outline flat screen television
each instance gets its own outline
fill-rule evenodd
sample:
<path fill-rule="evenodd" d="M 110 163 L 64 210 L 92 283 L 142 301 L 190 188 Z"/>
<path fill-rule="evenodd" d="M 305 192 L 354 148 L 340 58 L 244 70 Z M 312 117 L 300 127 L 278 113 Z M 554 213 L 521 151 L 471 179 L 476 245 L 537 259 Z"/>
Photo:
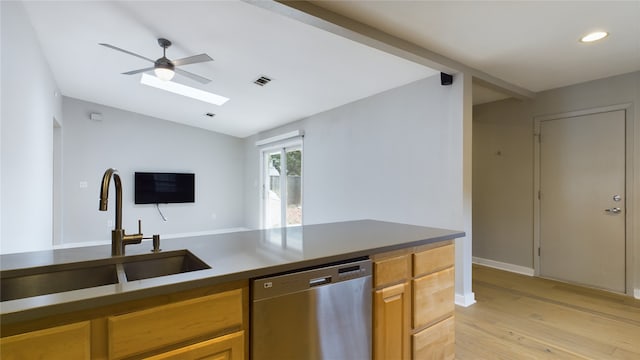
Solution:
<path fill-rule="evenodd" d="M 191 203 L 195 202 L 195 174 L 191 173 L 169 173 L 147 172 L 135 172 L 135 204 L 182 203 Z"/>

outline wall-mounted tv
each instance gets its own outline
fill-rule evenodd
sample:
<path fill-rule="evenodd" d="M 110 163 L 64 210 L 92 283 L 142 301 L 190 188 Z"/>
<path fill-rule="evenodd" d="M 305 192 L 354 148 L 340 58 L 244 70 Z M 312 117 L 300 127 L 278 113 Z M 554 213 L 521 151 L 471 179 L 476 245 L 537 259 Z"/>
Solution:
<path fill-rule="evenodd" d="M 181 203 L 191 203 L 195 202 L 195 174 L 191 173 L 169 173 L 147 172 L 135 172 L 135 204 Z"/>

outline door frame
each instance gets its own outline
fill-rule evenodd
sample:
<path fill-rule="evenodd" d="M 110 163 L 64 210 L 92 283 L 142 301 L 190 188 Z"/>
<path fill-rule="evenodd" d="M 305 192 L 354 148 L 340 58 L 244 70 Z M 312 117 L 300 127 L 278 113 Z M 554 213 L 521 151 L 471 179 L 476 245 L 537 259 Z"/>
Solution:
<path fill-rule="evenodd" d="M 534 223 L 533 235 L 534 239 L 532 252 L 534 263 L 534 276 L 540 276 L 540 198 L 539 194 L 540 188 L 540 153 L 541 149 L 540 142 L 541 122 L 548 121 L 621 110 L 625 111 L 625 208 L 625 290 L 626 294 L 633 296 L 635 279 L 633 271 L 635 265 L 633 261 L 633 246 L 634 206 L 633 201 L 634 197 L 633 176 L 634 172 L 633 165 L 634 136 L 633 122 L 633 104 L 628 103 L 607 106 L 534 117 L 534 179 L 533 183 Z"/>
<path fill-rule="evenodd" d="M 265 203 L 267 191 L 265 187 L 265 165 L 266 167 L 265 158 L 265 154 L 272 151 L 290 148 L 299 148 L 302 154 L 302 165 L 301 202 L 303 209 L 301 222 L 304 224 L 304 218 L 305 214 L 304 207 L 304 169 L 305 165 L 304 156 L 304 146 L 303 137 L 300 137 L 281 142 L 277 142 L 271 143 L 267 146 L 262 147 L 258 150 L 260 158 L 259 163 L 260 168 L 259 187 L 259 199 L 260 197 L 259 206 L 259 229 L 266 229 L 265 218 L 266 215 L 265 210 Z M 282 191 L 283 183 L 281 181 L 281 193 Z M 286 220 L 285 215 L 281 219 Z M 286 227 L 285 223 L 282 227 Z"/>

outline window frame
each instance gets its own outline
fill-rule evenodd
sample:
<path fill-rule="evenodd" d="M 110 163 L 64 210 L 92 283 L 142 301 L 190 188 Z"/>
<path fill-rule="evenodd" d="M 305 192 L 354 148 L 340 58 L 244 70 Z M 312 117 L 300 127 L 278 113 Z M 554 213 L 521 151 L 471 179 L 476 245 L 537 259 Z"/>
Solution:
<path fill-rule="evenodd" d="M 281 164 L 285 164 L 282 169 L 286 175 L 286 155 L 287 149 L 299 149 L 301 153 L 301 169 L 300 202 L 302 210 L 301 225 L 287 225 L 286 210 L 287 194 L 286 196 L 287 176 L 280 177 L 285 181 L 280 180 L 281 202 L 281 228 L 300 226 L 304 224 L 304 169 L 305 165 L 304 154 L 303 136 L 297 138 L 268 144 L 260 147 L 259 152 L 260 161 L 259 162 L 260 179 L 259 190 L 259 225 L 261 229 L 270 229 L 267 225 L 266 217 L 267 215 L 266 206 L 267 200 L 267 186 L 266 182 L 267 164 L 266 158 L 268 153 L 272 153 L 279 149 L 281 156 Z"/>

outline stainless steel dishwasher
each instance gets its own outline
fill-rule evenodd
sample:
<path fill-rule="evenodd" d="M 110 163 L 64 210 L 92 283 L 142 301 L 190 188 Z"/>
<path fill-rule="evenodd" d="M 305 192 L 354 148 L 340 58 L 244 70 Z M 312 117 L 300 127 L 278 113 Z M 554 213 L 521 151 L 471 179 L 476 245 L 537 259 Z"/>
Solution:
<path fill-rule="evenodd" d="M 360 260 L 271 277 L 252 280 L 252 296 L 251 355 L 253 360 L 272 360 L 276 359 L 307 360 L 323 359 L 328 360 L 361 360 L 371 359 L 371 317 L 372 307 L 371 260 Z"/>

